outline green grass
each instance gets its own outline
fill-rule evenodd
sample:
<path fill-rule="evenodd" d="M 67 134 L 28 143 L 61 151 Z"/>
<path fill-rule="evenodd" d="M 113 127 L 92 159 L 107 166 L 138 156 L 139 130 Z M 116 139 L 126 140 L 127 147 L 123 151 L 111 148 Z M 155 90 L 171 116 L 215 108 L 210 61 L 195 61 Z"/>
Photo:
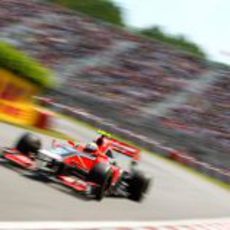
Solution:
<path fill-rule="evenodd" d="M 70 121 L 78 125 L 81 125 L 86 127 L 90 129 L 92 129 L 96 131 L 99 129 L 94 126 L 85 122 L 72 117 L 64 114 L 58 113 L 57 114 L 58 116 L 65 119 Z"/>
<path fill-rule="evenodd" d="M 164 157 L 157 153 L 151 152 L 149 150 L 142 148 L 131 141 L 128 141 L 116 135 L 111 135 L 116 139 L 125 141 L 125 142 L 134 146 L 141 149 L 143 151 L 147 152 L 147 153 L 152 155 L 153 154 L 158 158 L 166 162 L 177 166 L 203 179 L 221 187 L 225 189 L 230 191 L 230 185 L 219 180 L 204 174 L 198 171 L 193 168 L 187 166 L 175 161 L 173 161 Z M 95 131 L 99 129 L 92 125 L 69 116 L 61 114 L 58 114 L 59 116 L 72 122 L 78 125 L 81 125 L 87 127 L 87 128 L 95 130 Z"/>
<path fill-rule="evenodd" d="M 158 158 L 168 163 L 178 166 L 191 173 L 199 177 L 216 185 L 220 186 L 225 189 L 228 190 L 230 190 L 230 184 L 225 183 L 219 180 L 202 173 L 196 170 L 195 169 L 180 163 L 169 159 L 164 157 L 159 154 L 152 152 L 147 151 L 149 150 L 143 149 L 141 149 L 149 154 L 153 154 Z"/>
<path fill-rule="evenodd" d="M 30 81 L 34 83 L 43 87 L 52 87 L 55 82 L 54 83 L 53 73 L 49 70 L 44 67 L 39 63 L 37 61 L 30 57 L 25 53 L 19 50 L 15 47 L 9 44 L 4 42 L 0 42 L 0 67 L 7 69 L 19 76 L 25 78 Z"/>

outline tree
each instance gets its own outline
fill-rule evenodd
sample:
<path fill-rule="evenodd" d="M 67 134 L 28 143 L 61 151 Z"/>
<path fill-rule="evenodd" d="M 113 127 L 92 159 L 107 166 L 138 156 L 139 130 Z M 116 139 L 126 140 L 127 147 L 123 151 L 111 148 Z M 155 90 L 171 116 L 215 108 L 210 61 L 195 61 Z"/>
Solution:
<path fill-rule="evenodd" d="M 195 43 L 189 40 L 185 37 L 182 35 L 170 35 L 164 32 L 160 27 L 156 26 L 152 27 L 139 30 L 138 32 L 143 35 L 160 41 L 163 42 L 170 44 L 176 47 L 186 51 L 194 54 L 202 58 L 205 58 L 206 56 L 203 50 Z"/>
<path fill-rule="evenodd" d="M 124 25 L 122 16 L 122 12 L 121 8 L 111 1 L 109 0 L 48 0 L 49 2 L 56 3 L 69 8 L 83 13 L 101 20 L 114 24 L 121 26 L 123 26 Z"/>

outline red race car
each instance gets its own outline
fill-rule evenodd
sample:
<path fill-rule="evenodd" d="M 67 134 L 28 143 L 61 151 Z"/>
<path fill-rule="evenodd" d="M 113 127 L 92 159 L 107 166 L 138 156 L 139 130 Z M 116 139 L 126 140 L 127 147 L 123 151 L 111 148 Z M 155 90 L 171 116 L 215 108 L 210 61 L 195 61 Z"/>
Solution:
<path fill-rule="evenodd" d="M 126 197 L 135 201 L 141 201 L 148 189 L 150 184 L 150 178 L 146 177 L 142 171 L 136 169 L 136 165 L 140 158 L 140 150 L 132 146 L 112 138 L 104 133 L 92 143 L 86 144 L 75 144 L 72 140 L 64 144 L 53 142 L 51 150 L 41 149 L 41 142 L 39 138 L 33 134 L 27 133 L 21 137 L 14 148 L 4 148 L 2 152 L 1 157 L 8 161 L 26 169 L 30 170 L 35 173 L 46 177 L 54 181 L 62 184 L 86 195 L 94 198 L 100 201 L 105 195 Z M 131 163 L 129 169 L 125 169 L 125 158 L 131 159 Z"/>

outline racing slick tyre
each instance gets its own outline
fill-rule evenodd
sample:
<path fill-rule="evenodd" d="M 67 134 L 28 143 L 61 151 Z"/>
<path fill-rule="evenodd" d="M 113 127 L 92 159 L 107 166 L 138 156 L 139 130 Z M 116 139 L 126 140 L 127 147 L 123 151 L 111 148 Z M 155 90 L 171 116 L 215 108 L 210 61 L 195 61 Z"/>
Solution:
<path fill-rule="evenodd" d="M 128 184 L 128 191 L 129 195 L 128 197 L 129 199 L 137 202 L 141 202 L 150 185 L 150 179 L 145 176 L 142 172 L 138 171 L 134 171 L 132 174 Z"/>
<path fill-rule="evenodd" d="M 106 192 L 109 188 L 111 184 L 112 180 L 112 170 L 110 166 L 110 165 L 102 163 L 97 163 L 92 169 L 89 174 L 89 180 L 99 185 L 99 186 L 95 191 L 95 197 L 98 201 L 102 200 L 105 195 Z"/>
<path fill-rule="evenodd" d="M 41 141 L 39 137 L 35 135 L 30 133 L 27 133 L 22 136 L 21 137 L 16 144 L 16 149 L 22 153 L 29 155 L 30 153 L 37 154 L 39 149 L 41 148 Z"/>

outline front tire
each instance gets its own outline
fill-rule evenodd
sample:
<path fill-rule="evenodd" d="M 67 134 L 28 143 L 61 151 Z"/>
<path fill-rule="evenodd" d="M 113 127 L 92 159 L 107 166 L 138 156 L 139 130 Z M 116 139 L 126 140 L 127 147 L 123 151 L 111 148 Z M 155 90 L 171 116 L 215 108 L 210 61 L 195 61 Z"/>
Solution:
<path fill-rule="evenodd" d="M 98 186 L 95 191 L 95 196 L 96 200 L 101 201 L 104 197 L 106 192 L 109 188 L 111 184 L 112 178 L 112 170 L 110 166 L 110 165 L 102 163 L 98 163 L 100 164 L 96 164 L 90 172 L 89 175 L 89 180 L 97 184 Z"/>
<path fill-rule="evenodd" d="M 35 135 L 30 133 L 27 133 L 22 136 L 21 137 L 16 144 L 15 148 L 19 151 L 24 154 L 29 155 L 30 153 L 37 154 L 42 145 L 39 137 Z"/>

